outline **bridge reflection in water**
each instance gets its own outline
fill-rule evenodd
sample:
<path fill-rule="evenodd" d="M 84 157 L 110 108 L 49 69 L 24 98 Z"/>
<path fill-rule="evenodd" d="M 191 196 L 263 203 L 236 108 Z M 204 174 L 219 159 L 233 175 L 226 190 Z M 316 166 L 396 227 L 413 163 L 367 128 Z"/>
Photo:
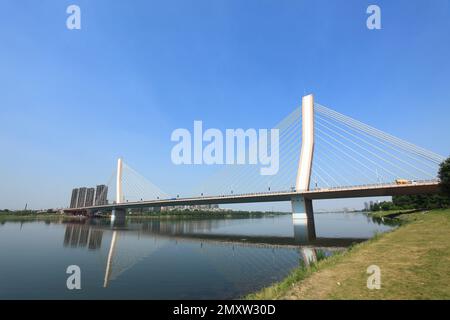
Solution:
<path fill-rule="evenodd" d="M 277 249 L 287 249 L 292 253 L 278 256 L 270 262 L 274 268 L 282 268 L 282 264 L 290 265 L 297 260 L 296 265 L 301 262 L 307 265 L 317 260 L 317 251 L 330 252 L 334 250 L 340 250 L 354 243 L 363 241 L 366 239 L 352 238 L 318 238 L 313 225 L 296 221 L 293 226 L 294 236 L 265 236 L 242 234 L 226 234 L 214 233 L 215 229 L 228 224 L 236 223 L 237 219 L 170 220 L 152 219 L 136 220 L 138 219 L 115 220 L 112 224 L 108 221 L 99 219 L 91 219 L 78 223 L 67 223 L 64 238 L 64 246 L 72 248 L 87 248 L 91 250 L 100 250 L 103 242 L 103 236 L 111 234 L 111 238 L 105 259 L 105 271 L 103 287 L 107 287 L 110 281 L 115 279 L 121 274 L 143 259 L 162 247 L 169 241 L 198 243 L 203 250 L 207 250 L 207 245 L 232 247 L 230 254 L 236 255 L 242 253 L 242 248 L 261 248 L 272 249 L 275 256 Z M 120 247 L 121 238 L 125 242 L 130 234 L 142 238 L 146 237 L 156 239 L 150 247 L 147 242 L 141 241 L 133 242 L 133 246 Z M 254 258 L 259 261 L 254 263 L 260 265 L 262 257 L 252 251 L 255 257 L 249 257 L 249 250 L 244 251 L 246 260 Z M 229 263 L 237 259 L 223 259 Z M 222 263 L 218 269 L 227 267 Z M 214 254 L 213 251 L 208 251 L 209 255 Z M 253 272 L 251 267 L 246 272 Z M 239 269 L 237 272 L 245 272 Z M 167 241 L 156 241 L 158 239 Z"/>

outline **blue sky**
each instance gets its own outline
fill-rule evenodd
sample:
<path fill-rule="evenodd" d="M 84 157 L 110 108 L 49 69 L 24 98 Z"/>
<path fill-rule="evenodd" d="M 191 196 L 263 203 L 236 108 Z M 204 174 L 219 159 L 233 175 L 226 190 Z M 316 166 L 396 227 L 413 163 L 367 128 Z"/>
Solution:
<path fill-rule="evenodd" d="M 217 128 L 269 128 L 299 105 L 303 94 L 313 92 L 318 102 L 413 143 L 446 156 L 450 149 L 449 129 L 450 109 L 450 0 L 424 1 L 301 0 L 153 1 L 96 0 L 48 1 L 2 0 L 0 6 L 0 79 L 0 208 L 23 208 L 26 202 L 34 209 L 67 205 L 72 187 L 106 182 L 114 168 L 117 156 L 123 156 L 130 165 L 164 190 L 174 193 L 192 186 L 192 181 L 208 176 L 210 168 L 175 166 L 170 159 L 170 133 L 178 127 L 192 127 L 193 120 L 202 120 L 206 126 Z M 366 28 L 366 9 L 370 3 L 380 5 L 382 14 L 382 30 L 371 31 Z M 79 4 L 82 14 L 82 30 L 66 29 L 66 8 L 71 4 Z"/>

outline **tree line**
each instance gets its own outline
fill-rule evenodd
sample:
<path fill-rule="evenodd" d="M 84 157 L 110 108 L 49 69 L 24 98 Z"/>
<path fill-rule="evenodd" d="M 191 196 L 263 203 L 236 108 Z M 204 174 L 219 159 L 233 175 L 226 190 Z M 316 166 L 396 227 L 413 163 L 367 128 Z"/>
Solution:
<path fill-rule="evenodd" d="M 378 203 L 373 203 L 370 207 L 370 211 L 404 210 L 405 209 L 429 209 L 450 208 L 450 157 L 443 161 L 440 165 L 438 176 L 440 181 L 440 194 L 425 194 L 413 195 L 393 196 L 391 201 L 385 201 Z"/>

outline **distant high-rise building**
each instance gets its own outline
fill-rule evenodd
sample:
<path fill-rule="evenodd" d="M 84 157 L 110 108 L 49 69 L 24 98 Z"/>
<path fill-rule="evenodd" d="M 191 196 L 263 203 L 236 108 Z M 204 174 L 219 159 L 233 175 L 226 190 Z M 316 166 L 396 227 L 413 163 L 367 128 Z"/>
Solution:
<path fill-rule="evenodd" d="M 76 188 L 72 190 L 72 192 L 70 204 L 70 208 L 76 208 L 77 206 L 77 202 L 79 190 L 80 189 Z"/>
<path fill-rule="evenodd" d="M 94 188 L 87 188 L 86 193 L 85 204 L 84 207 L 93 206 L 94 202 L 94 198 L 95 190 Z"/>
<path fill-rule="evenodd" d="M 82 187 L 73 189 L 72 192 L 70 204 L 70 208 L 76 208 L 87 207 L 95 205 L 104 205 L 108 204 L 107 197 L 108 187 L 105 185 L 97 185 L 97 188 L 92 188 Z"/>
<path fill-rule="evenodd" d="M 79 188 L 77 203 L 77 208 L 83 207 L 85 206 L 85 202 L 86 198 L 87 189 L 86 187 L 83 187 Z"/>
<path fill-rule="evenodd" d="M 370 207 L 368 202 L 365 202 L 364 205 L 364 209 L 365 211 L 369 211 Z"/>
<path fill-rule="evenodd" d="M 107 204 L 107 200 L 108 186 L 104 185 L 97 185 L 95 195 L 95 205 L 105 205 Z"/>

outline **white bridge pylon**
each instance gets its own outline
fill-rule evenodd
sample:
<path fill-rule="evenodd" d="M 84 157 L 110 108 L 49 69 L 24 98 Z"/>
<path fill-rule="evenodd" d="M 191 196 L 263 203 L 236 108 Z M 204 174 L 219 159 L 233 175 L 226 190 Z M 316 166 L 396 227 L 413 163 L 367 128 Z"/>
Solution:
<path fill-rule="evenodd" d="M 118 158 L 117 164 L 116 181 L 116 198 L 115 202 L 118 204 L 122 203 L 124 199 L 123 194 L 122 180 L 123 176 L 123 163 L 122 158 Z M 113 222 L 117 219 L 123 220 L 124 219 L 126 214 L 126 210 L 122 209 L 114 208 L 112 211 L 111 218 L 111 222 Z"/>
<path fill-rule="evenodd" d="M 123 204 L 131 202 L 141 201 L 151 199 L 165 199 L 169 198 L 169 195 L 162 191 L 141 175 L 125 163 L 122 158 L 118 158 L 117 162 L 117 166 L 112 176 L 115 177 L 115 185 L 112 183 L 113 179 L 110 179 L 111 185 L 115 187 L 115 192 L 111 195 L 115 198 L 109 200 L 114 204 Z M 116 220 L 117 218 L 124 219 L 126 211 L 126 208 L 120 208 L 114 207 L 111 216 L 112 221 Z"/>
<path fill-rule="evenodd" d="M 116 203 L 118 203 L 118 204 L 123 202 L 123 192 L 122 185 L 123 167 L 123 163 L 122 158 L 118 158 L 117 164 L 116 183 Z"/>
<path fill-rule="evenodd" d="M 301 149 L 296 181 L 296 192 L 309 191 L 311 175 L 314 150 L 314 98 L 312 94 L 302 97 L 302 140 Z M 294 221 L 294 225 L 298 228 L 304 228 L 304 234 L 309 238 L 315 238 L 315 231 L 313 209 L 312 200 L 304 198 L 304 197 L 300 195 L 292 198 L 291 202 L 292 208 L 292 216 Z"/>

